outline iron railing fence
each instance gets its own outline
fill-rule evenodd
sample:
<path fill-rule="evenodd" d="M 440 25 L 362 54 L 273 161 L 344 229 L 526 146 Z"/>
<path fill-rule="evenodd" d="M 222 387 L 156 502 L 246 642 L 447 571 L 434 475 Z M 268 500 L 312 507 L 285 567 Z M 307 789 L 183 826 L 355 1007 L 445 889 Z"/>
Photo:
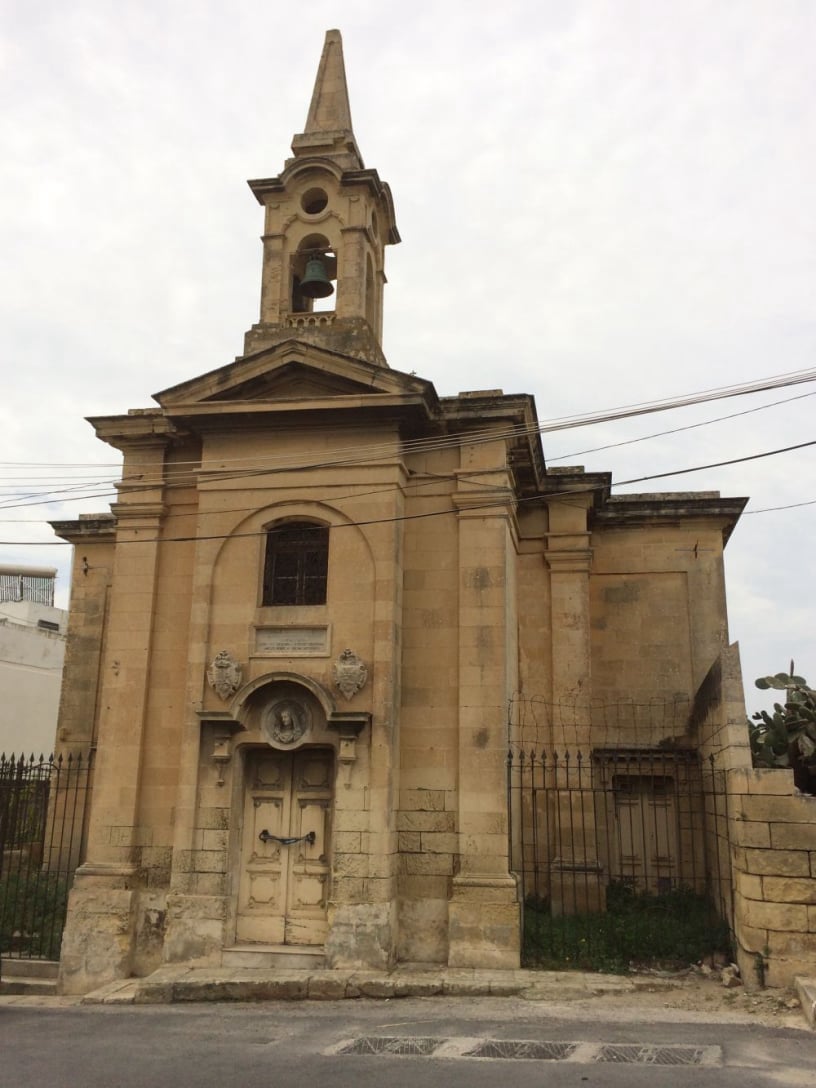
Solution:
<path fill-rule="evenodd" d="M 633 963 L 685 963 L 728 952 L 732 904 L 725 781 L 715 762 L 689 749 L 643 750 L 607 747 L 588 751 L 511 750 L 508 757 L 508 794 L 511 864 L 520 882 L 524 905 L 524 953 L 527 963 L 562 964 L 598 969 L 626 969 Z"/>
<path fill-rule="evenodd" d="M 0 757 L 0 955 L 5 958 L 57 959 L 67 910 L 67 899 L 75 871 L 84 857 L 87 821 L 93 776 L 93 760 L 92 754 L 52 757 Z"/>

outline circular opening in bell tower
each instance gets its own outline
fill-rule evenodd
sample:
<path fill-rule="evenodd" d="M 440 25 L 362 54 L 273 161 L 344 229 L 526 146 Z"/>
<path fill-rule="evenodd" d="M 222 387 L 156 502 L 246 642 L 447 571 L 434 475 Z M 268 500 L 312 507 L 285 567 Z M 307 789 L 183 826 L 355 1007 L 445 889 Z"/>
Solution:
<path fill-rule="evenodd" d="M 306 191 L 301 198 L 301 207 L 304 212 L 309 215 L 316 215 L 323 211 L 327 206 L 328 202 L 328 195 L 322 188 L 314 187 Z"/>

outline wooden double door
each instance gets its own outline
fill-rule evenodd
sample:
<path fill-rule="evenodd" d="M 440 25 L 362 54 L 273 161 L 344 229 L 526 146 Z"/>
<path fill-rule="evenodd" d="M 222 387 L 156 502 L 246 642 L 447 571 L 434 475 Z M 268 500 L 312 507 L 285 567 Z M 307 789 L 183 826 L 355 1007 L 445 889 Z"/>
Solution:
<path fill-rule="evenodd" d="M 236 937 L 238 941 L 280 945 L 323 945 L 327 932 L 327 903 L 329 891 L 329 847 L 334 775 L 334 752 L 327 748 L 307 748 L 292 752 L 263 749 L 249 752 L 246 757 L 244 811 Z"/>

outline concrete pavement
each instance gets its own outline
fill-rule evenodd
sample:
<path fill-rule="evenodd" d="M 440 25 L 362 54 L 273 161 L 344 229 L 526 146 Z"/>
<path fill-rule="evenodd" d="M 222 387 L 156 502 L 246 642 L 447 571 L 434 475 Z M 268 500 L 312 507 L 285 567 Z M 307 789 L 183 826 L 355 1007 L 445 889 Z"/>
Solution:
<path fill-rule="evenodd" d="M 472 997 L 513 997 L 555 1005 L 615 994 L 632 1002 L 654 993 L 679 994 L 691 984 L 688 973 L 674 976 L 651 973 L 622 976 L 575 971 L 489 970 L 454 968 L 425 964 L 402 964 L 389 971 L 331 970 L 320 969 L 298 970 L 164 966 L 145 978 L 120 979 L 84 996 L 68 997 L 45 994 L 5 993 L 0 985 L 0 1005 L 47 1006 L 94 1005 L 117 1006 L 207 1002 L 287 1000 L 338 1000 L 355 998 Z M 804 1015 L 811 1027 L 816 1027 L 816 979 L 799 978 L 794 988 Z M 719 994 L 720 986 L 711 981 L 709 995 Z"/>

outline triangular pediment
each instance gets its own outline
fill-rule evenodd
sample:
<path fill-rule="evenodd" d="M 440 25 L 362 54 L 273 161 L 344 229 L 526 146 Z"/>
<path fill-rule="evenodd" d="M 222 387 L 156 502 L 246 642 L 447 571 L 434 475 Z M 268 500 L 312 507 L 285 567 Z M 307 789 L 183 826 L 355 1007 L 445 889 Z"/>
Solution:
<path fill-rule="evenodd" d="M 300 399 L 324 399 L 333 397 L 418 394 L 435 398 L 432 384 L 417 377 L 311 345 L 290 340 L 237 360 L 223 367 L 155 394 L 154 398 L 163 408 L 170 409 L 181 405 L 288 401 Z"/>

